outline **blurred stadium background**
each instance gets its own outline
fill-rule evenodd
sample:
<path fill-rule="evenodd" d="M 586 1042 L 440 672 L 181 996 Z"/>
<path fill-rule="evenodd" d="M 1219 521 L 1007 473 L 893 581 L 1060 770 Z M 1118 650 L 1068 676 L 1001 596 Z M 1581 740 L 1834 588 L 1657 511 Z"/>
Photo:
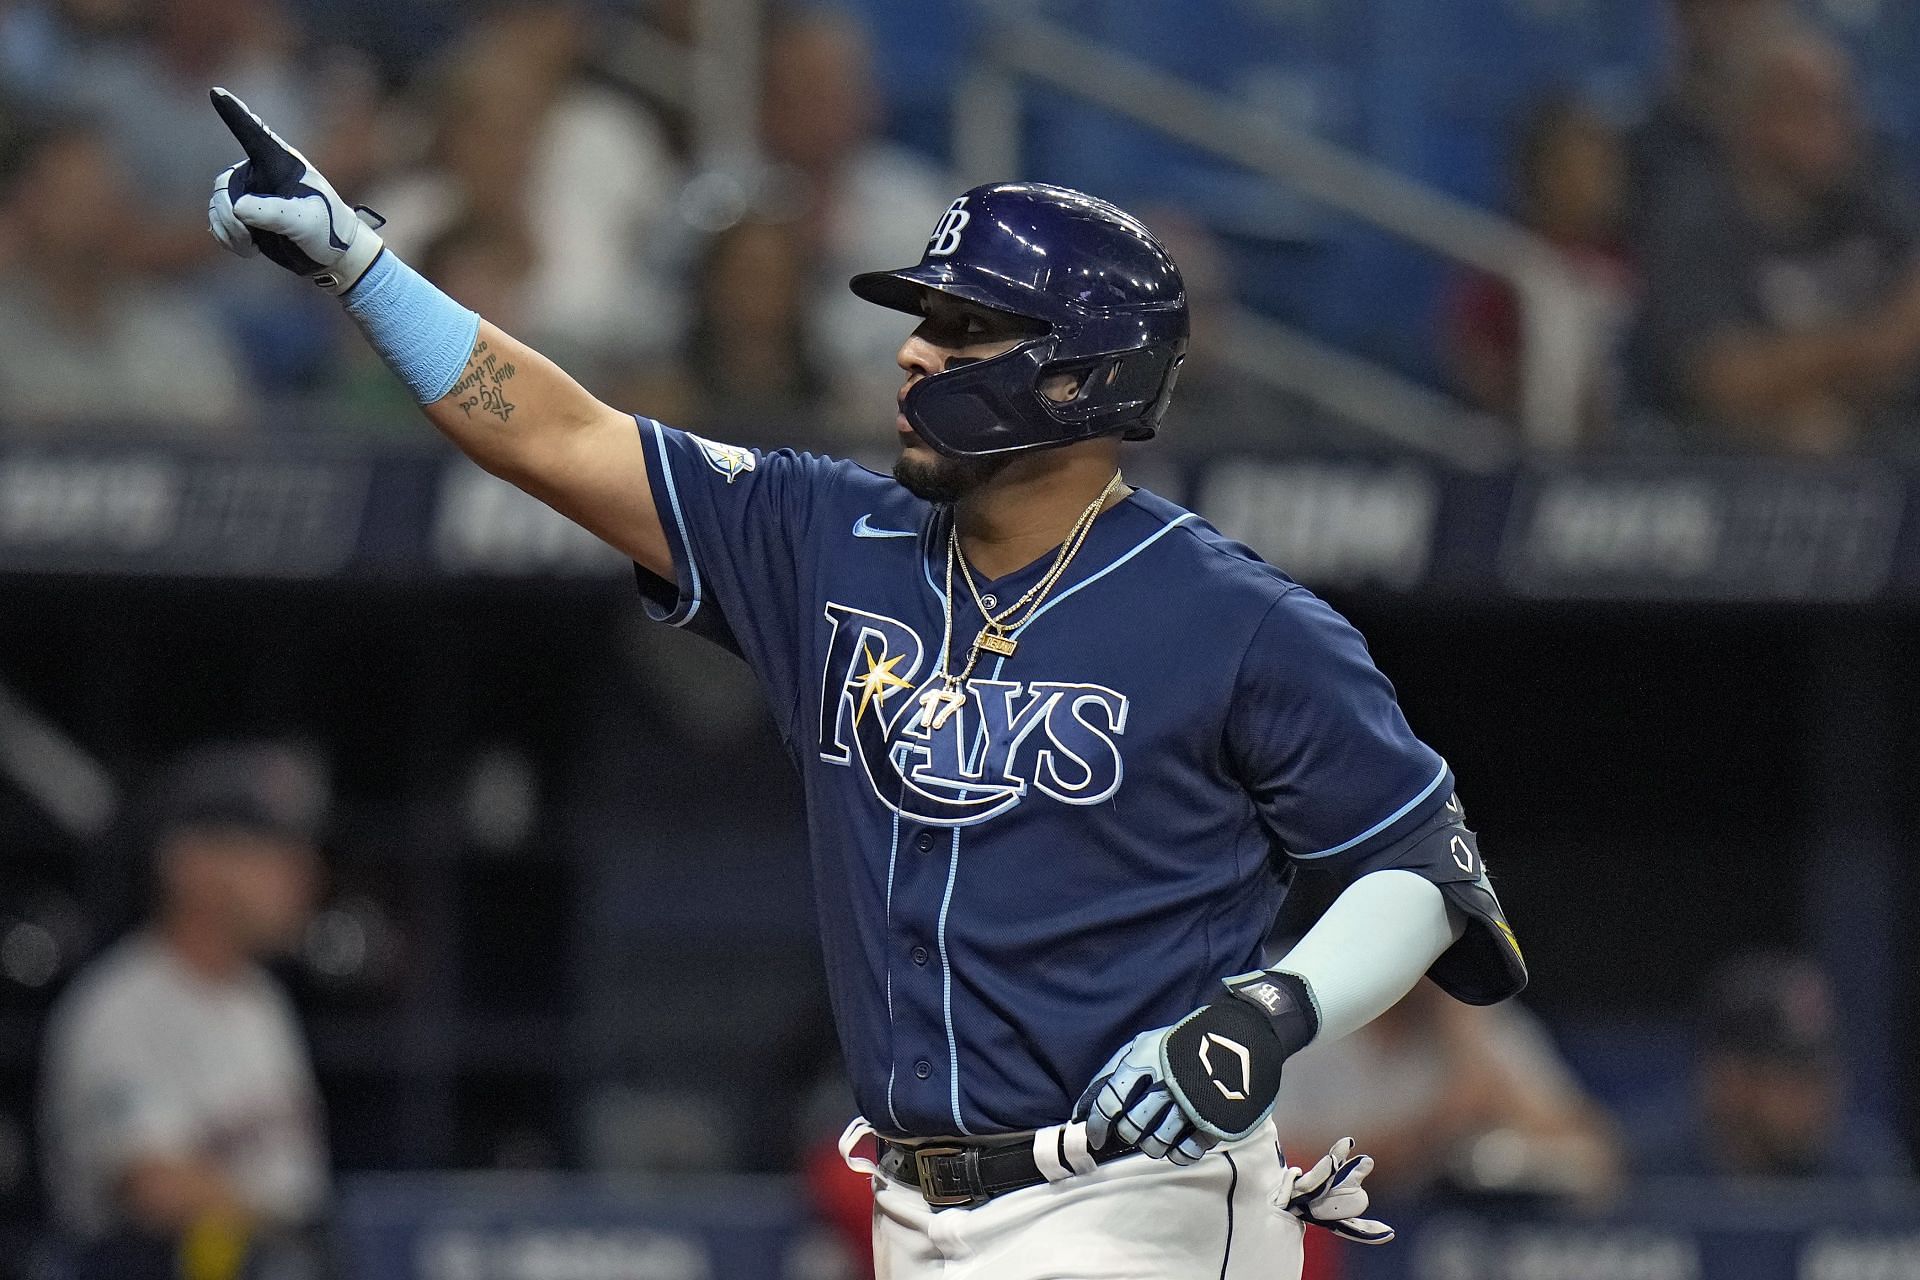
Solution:
<path fill-rule="evenodd" d="M 84 1265 L 52 1216 L 39 1126 L 47 1013 L 78 970 L 143 916 L 151 835 L 140 806 L 168 758 L 207 740 L 281 739 L 326 768 L 322 901 L 280 977 L 293 992 L 321 1089 L 333 1190 L 319 1230 L 352 1280 L 736 1280 L 857 1275 L 861 1181 L 839 1174 L 831 1144 L 847 1114 L 818 966 L 794 779 L 743 667 L 646 624 L 620 559 L 442 446 L 325 298 L 216 255 L 201 216 L 208 180 L 234 157 L 204 91 L 226 83 L 389 223 L 388 241 L 455 295 L 553 355 L 606 398 L 728 440 L 886 458 L 897 321 L 845 293 L 852 270 L 911 261 L 953 192 L 999 175 L 1066 182 L 1143 213 L 1187 269 L 1197 337 L 1160 445 L 1138 453 L 1128 477 L 1186 502 L 1337 603 L 1365 632 L 1417 730 L 1451 759 L 1536 972 L 1521 1024 L 1415 1011 L 1359 1056 L 1361 1147 L 1392 1148 L 1376 1203 L 1404 1238 L 1364 1257 L 1318 1248 L 1312 1275 L 1440 1280 L 1834 1280 L 1920 1277 L 1920 1204 L 1904 1153 L 1920 1140 L 1915 1082 L 1920 604 L 1920 244 L 1905 213 L 1920 134 L 1920 5 L 1893 0 L 1099 0 L 870 0 L 830 8 L 709 0 L 494 6 L 435 0 L 18 0 L 0 4 L 0 1276 L 60 1280 Z M 269 1257 L 199 1251 L 178 1275 L 274 1274 Z M 1314 1131 L 1316 1110 L 1282 1104 L 1283 1134 Z"/>

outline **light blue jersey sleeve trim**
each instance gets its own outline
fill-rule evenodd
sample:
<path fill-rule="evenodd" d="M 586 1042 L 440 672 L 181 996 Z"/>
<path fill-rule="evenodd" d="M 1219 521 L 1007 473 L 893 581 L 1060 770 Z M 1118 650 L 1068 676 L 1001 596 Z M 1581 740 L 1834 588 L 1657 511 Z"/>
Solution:
<path fill-rule="evenodd" d="M 1443 759 L 1440 768 L 1433 779 L 1425 788 L 1399 809 L 1362 833 L 1340 844 L 1318 852 L 1290 855 L 1297 860 L 1307 860 L 1328 857 L 1344 852 L 1363 843 L 1391 827 L 1429 798 L 1449 775 L 1449 767 Z"/>
<path fill-rule="evenodd" d="M 1045 602 L 1009 634 L 1017 636 L 1041 616 L 1059 604 L 1118 569 L 1175 529 L 1197 517 L 1190 511 L 1167 523 L 1099 571 Z"/>
<path fill-rule="evenodd" d="M 1186 513 L 1167 523 L 1098 572 L 1045 603 L 1033 614 L 1019 624 L 1010 635 L 1017 636 L 1038 617 L 1056 604 L 1120 567 L 1177 527 L 1194 518 L 1193 513 Z M 1005 655 L 996 659 L 993 678 L 1000 679 L 1006 660 Z"/>
<path fill-rule="evenodd" d="M 678 494 L 670 457 L 665 444 L 663 428 L 655 419 L 641 419 L 650 427 L 653 433 L 660 470 L 660 476 L 669 498 L 674 525 L 669 531 L 670 536 L 677 530 L 678 544 L 688 570 L 688 603 L 662 619 L 675 627 L 683 627 L 695 617 L 702 603 L 701 578 Z"/>

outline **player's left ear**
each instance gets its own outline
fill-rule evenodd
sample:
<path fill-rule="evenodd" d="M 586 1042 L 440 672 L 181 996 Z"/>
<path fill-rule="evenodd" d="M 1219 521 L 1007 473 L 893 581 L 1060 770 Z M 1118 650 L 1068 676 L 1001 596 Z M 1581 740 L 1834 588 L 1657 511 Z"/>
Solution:
<path fill-rule="evenodd" d="M 1057 373 L 1042 379 L 1039 385 L 1040 394 L 1057 403 L 1068 403 L 1078 398 L 1082 385 L 1082 379 L 1078 375 L 1070 373 Z"/>
<path fill-rule="evenodd" d="M 1039 385 L 1042 394 L 1057 403 L 1065 404 L 1079 399 L 1085 394 L 1099 395 L 1110 391 L 1120 379 L 1123 361 L 1108 359 L 1074 369 L 1063 369 L 1042 378 Z"/>

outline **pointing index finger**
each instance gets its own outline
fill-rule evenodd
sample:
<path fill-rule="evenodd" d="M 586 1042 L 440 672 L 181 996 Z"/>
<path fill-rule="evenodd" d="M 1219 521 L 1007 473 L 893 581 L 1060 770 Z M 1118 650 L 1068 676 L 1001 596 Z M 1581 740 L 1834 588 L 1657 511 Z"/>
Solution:
<path fill-rule="evenodd" d="M 242 100 L 223 88 L 215 87 L 210 90 L 210 98 L 217 113 L 239 142 L 249 159 L 257 166 L 276 165 L 285 154 L 284 149 L 260 120 L 250 111 Z"/>

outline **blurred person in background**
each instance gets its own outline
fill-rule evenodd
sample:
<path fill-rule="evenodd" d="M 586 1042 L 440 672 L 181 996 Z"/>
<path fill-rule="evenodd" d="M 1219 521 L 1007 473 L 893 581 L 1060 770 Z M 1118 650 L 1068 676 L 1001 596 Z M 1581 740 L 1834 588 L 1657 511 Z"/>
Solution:
<path fill-rule="evenodd" d="M 592 30 L 579 5 L 512 4 L 485 13 L 422 80 L 434 122 L 425 164 L 410 167 L 406 176 L 374 190 L 368 203 L 388 218 L 395 251 L 415 257 L 452 227 L 465 227 L 498 243 L 538 227 L 529 244 L 534 260 L 512 285 L 511 310 L 523 318 L 523 330 L 589 378 L 606 377 L 670 353 L 680 338 L 684 309 L 677 277 L 685 237 L 677 231 L 676 200 L 684 179 L 664 131 L 636 99 L 589 79 L 583 65 Z"/>
<path fill-rule="evenodd" d="M 101 426 L 136 425 L 144 434 L 188 438 L 231 435 L 241 420 L 243 382 L 238 360 L 217 318 L 190 293 L 124 262 L 126 213 L 136 198 L 99 128 L 70 118 L 26 128 L 0 161 L 0 242 L 11 245 L 10 261 L 0 279 L 0 440 L 67 438 L 82 423 L 90 440 Z"/>
<path fill-rule="evenodd" d="M 1274 1115 L 1286 1152 L 1314 1152 L 1343 1134 L 1353 1134 L 1378 1161 L 1371 1182 L 1396 1193 L 1600 1198 L 1617 1187 L 1622 1160 L 1620 1142 L 1601 1108 L 1588 1096 L 1537 1019 L 1516 1001 L 1482 1008 L 1454 1002 L 1431 982 L 1421 982 L 1390 1012 L 1342 1040 L 1310 1046 L 1287 1062 Z"/>
<path fill-rule="evenodd" d="M 1907 1154 L 1885 1124 L 1849 1111 L 1846 1098 L 1846 1075 L 1832 990 L 1826 976 L 1807 959 L 1783 952 L 1739 955 L 1719 966 L 1706 983 L 1698 1011 L 1696 1063 L 1690 1114 L 1680 1118 L 1655 1117 L 1638 1146 L 1641 1171 L 1648 1175 L 1747 1177 L 1902 1178 L 1913 1174 Z"/>
<path fill-rule="evenodd" d="M 951 198 L 946 178 L 914 152 L 886 140 L 879 132 L 883 111 L 868 33 L 853 16 L 830 9 L 787 14 L 774 21 L 765 42 L 760 111 L 761 144 L 812 267 L 807 305 L 811 331 L 822 338 L 821 357 L 836 411 L 832 418 L 851 437 L 870 441 L 872 405 L 890 403 L 898 380 L 889 372 L 898 341 L 898 325 L 847 291 L 845 281 L 877 259 L 914 257 L 927 241 L 926 210 L 942 208 Z"/>
<path fill-rule="evenodd" d="M 530 230 L 519 216 L 487 217 L 474 216 L 450 224 L 423 249 L 422 264 L 429 264 L 450 294 L 465 305 L 477 310 L 483 307 L 521 320 L 529 299 L 529 283 L 538 261 L 538 251 Z"/>
<path fill-rule="evenodd" d="M 0 93 L 16 100 L 51 100 L 68 91 L 75 61 L 86 51 L 131 32 L 137 24 L 138 0 L 28 0 L 20 3 L 0 3 Z"/>
<path fill-rule="evenodd" d="M 1144 220 L 1180 266 L 1190 312 L 1189 349 L 1179 371 L 1179 394 L 1169 406 L 1169 419 L 1194 452 L 1214 452 L 1265 445 L 1301 443 L 1312 415 L 1282 401 L 1274 389 L 1247 377 L 1221 354 L 1229 338 L 1224 323 L 1237 305 L 1232 265 L 1222 244 L 1207 226 L 1182 210 L 1170 206 L 1149 210 Z"/>
<path fill-rule="evenodd" d="M 749 217 L 710 238 L 695 274 L 695 310 L 685 347 L 685 365 L 691 381 L 691 407 L 699 420 L 735 426 L 804 425 L 817 419 L 826 386 L 817 358 L 808 302 L 808 270 L 793 224 Z"/>
<path fill-rule="evenodd" d="M 1769 29 L 1793 19 L 1793 0 L 1670 0 L 1668 9 L 1676 47 L 1670 74 L 1626 139 L 1629 219 L 1637 229 L 1663 200 L 1676 179 L 1687 182 L 1719 162 L 1732 63 L 1739 48 Z"/>
<path fill-rule="evenodd" d="M 1861 445 L 1908 446 L 1920 401 L 1920 268 L 1914 220 L 1894 175 L 1875 159 L 1860 117 L 1850 63 L 1842 50 L 1815 30 L 1790 25 L 1770 29 L 1733 54 L 1724 161 L 1669 192 L 1648 225 L 1643 253 L 1647 296 L 1631 342 L 1630 358 L 1638 390 L 1647 402 L 1713 444 L 1817 455 L 1833 455 Z"/>
<path fill-rule="evenodd" d="M 80 1246 L 81 1276 L 132 1280 L 175 1275 L 304 1277 L 315 1273 L 304 1234 L 324 1207 L 328 1183 L 317 1089 L 292 1006 L 260 962 L 295 946 L 307 922 L 317 883 L 316 839 L 326 796 L 319 772 L 306 757 L 287 748 L 233 744 L 199 748 L 175 762 L 161 781 L 153 818 L 153 912 L 140 927 L 82 970 L 51 1011 L 41 1095 L 49 1193 L 58 1224 Z"/>
<path fill-rule="evenodd" d="M 799 228 L 789 220 L 751 212 L 706 237 L 689 276 L 690 323 L 673 356 L 636 369 L 617 388 L 631 402 L 648 404 L 698 430 L 767 431 L 807 438 L 818 432 L 829 395 L 810 309 L 812 278 Z M 465 303 L 456 287 L 448 293 Z"/>
<path fill-rule="evenodd" d="M 1572 97 L 1552 97 L 1533 107 L 1520 124 L 1512 165 L 1516 219 L 1551 245 L 1578 286 L 1594 323 L 1583 385 L 1582 437 L 1598 436 L 1609 426 L 1618 389 L 1618 344 L 1631 308 L 1635 275 L 1622 244 L 1626 185 L 1625 156 L 1619 137 L 1606 120 Z M 1483 273 L 1466 275 L 1451 293 L 1443 323 L 1443 353 L 1455 389 L 1471 406 L 1515 422 L 1521 409 L 1523 335 L 1519 300 L 1508 283 Z"/>

